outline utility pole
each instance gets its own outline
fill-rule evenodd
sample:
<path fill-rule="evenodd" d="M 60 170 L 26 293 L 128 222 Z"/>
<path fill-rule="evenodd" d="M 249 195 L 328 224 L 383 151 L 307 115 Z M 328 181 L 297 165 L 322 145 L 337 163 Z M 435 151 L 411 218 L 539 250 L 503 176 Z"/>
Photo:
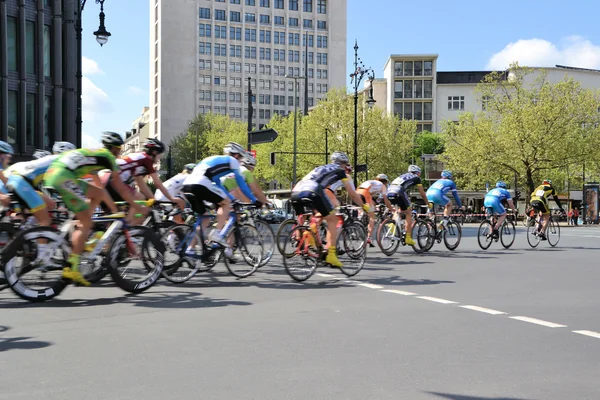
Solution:
<path fill-rule="evenodd" d="M 248 150 L 251 150 L 251 142 L 252 122 L 253 110 L 252 101 L 252 97 L 253 95 L 251 87 L 251 77 L 247 77 L 248 83 L 248 119 L 247 124 L 248 124 L 247 128 L 248 134 Z"/>
<path fill-rule="evenodd" d="M 305 69 L 304 74 L 305 78 L 304 97 L 304 115 L 308 115 L 309 102 L 308 101 L 308 33 L 309 32 L 305 33 Z"/>

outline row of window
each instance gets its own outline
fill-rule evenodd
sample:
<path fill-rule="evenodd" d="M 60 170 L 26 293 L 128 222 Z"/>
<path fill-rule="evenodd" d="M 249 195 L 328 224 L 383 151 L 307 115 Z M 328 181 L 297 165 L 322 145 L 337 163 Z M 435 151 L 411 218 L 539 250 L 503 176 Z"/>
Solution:
<path fill-rule="evenodd" d="M 49 25 L 43 25 L 43 60 L 38 60 L 36 56 L 36 45 L 37 37 L 36 30 L 41 28 L 32 21 L 26 21 L 24 33 L 25 35 L 24 41 L 25 49 L 25 69 L 27 74 L 36 74 L 36 67 L 40 61 L 43 63 L 43 72 L 45 77 L 51 77 L 51 34 L 52 30 Z M 8 69 L 12 71 L 19 71 L 19 56 L 20 52 L 19 45 L 19 32 L 20 32 L 18 20 L 14 17 L 7 17 L 7 59 Z"/>
<path fill-rule="evenodd" d="M 219 21 L 227 21 L 226 16 L 226 10 L 214 9 L 214 20 Z M 202 19 L 211 19 L 211 8 L 199 8 L 199 17 Z M 235 11 L 230 11 L 229 20 L 231 22 L 241 22 L 241 12 Z M 255 13 L 248 13 L 247 11 L 244 15 L 244 21 L 250 23 L 255 23 L 257 22 Z M 273 16 L 273 24 L 279 26 L 285 26 L 285 17 L 281 16 Z M 259 14 L 259 22 L 262 24 L 271 24 L 271 20 L 270 15 Z M 288 26 L 293 27 L 299 27 L 299 19 L 291 16 L 288 20 Z M 303 28 L 313 28 L 313 20 L 307 19 L 303 19 Z M 317 20 L 317 28 L 323 30 L 327 29 L 327 21 Z"/>
<path fill-rule="evenodd" d="M 231 107 L 221 106 L 199 105 L 198 109 L 200 114 L 207 114 L 212 112 L 216 114 L 228 115 L 232 118 L 236 118 L 240 119 L 242 116 L 242 109 L 239 107 Z M 289 111 L 282 109 L 275 109 L 271 110 L 267 109 L 261 109 L 257 111 L 259 119 L 270 120 L 271 114 L 285 116 L 289 114 Z M 430 127 L 427 130 L 431 131 L 431 124 L 418 124 L 418 132 L 421 132 L 425 128 L 422 127 Z M 314 106 L 314 98 L 308 98 L 309 107 Z M 248 114 L 248 109 L 244 107 L 244 113 L 243 118 L 247 120 Z M 281 106 L 285 106 L 285 101 L 279 105 Z M 293 103 L 293 97 L 289 102 Z M 262 128 L 264 125 L 262 124 L 258 127 Z M 289 106 L 293 106 L 293 104 L 289 104 Z M 254 116 L 256 116 L 256 112 L 255 110 Z"/>
<path fill-rule="evenodd" d="M 226 72 L 227 70 L 227 61 L 215 61 L 199 59 L 199 70 L 212 70 Z M 259 73 L 262 75 L 271 75 L 271 71 L 273 70 L 273 75 L 278 76 L 286 76 L 286 70 L 285 66 L 275 66 L 259 64 Z M 253 63 L 244 63 L 244 72 L 251 74 L 257 74 L 257 64 Z M 242 62 L 229 62 L 229 71 L 238 73 L 242 72 Z M 317 79 L 328 79 L 328 69 L 317 69 L 316 76 Z M 299 67 L 290 67 L 289 74 L 296 76 L 298 77 L 300 72 Z M 308 78 L 314 78 L 315 76 L 313 68 L 308 68 Z"/>
<path fill-rule="evenodd" d="M 433 76 L 433 61 L 396 61 L 394 64 L 394 76 Z"/>
<path fill-rule="evenodd" d="M 209 55 L 214 54 L 214 56 L 227 57 L 227 44 L 213 44 L 209 42 L 199 42 L 198 47 L 199 54 L 204 55 Z M 283 49 L 272 49 L 259 47 L 259 58 L 262 60 L 270 60 L 286 62 L 286 51 Z M 244 58 L 251 59 L 257 59 L 257 47 L 253 46 L 244 46 Z M 300 51 L 294 50 L 288 50 L 287 62 L 300 63 Z M 240 45 L 230 45 L 229 57 L 242 58 L 242 49 Z M 328 53 L 317 53 L 316 63 L 320 65 L 328 65 Z M 308 52 L 308 62 L 314 65 L 314 52 Z M 302 52 L 302 62 L 304 62 L 305 52 Z M 214 47 L 214 51 L 210 50 Z"/>
<path fill-rule="evenodd" d="M 394 105 L 394 114 L 399 116 L 405 119 L 412 120 L 412 119 L 421 121 L 422 120 L 428 121 L 432 120 L 432 110 L 433 102 L 395 102 Z"/>
<path fill-rule="evenodd" d="M 394 98 L 433 98 L 432 87 L 432 80 L 396 80 L 394 83 Z"/>
<path fill-rule="evenodd" d="M 271 37 L 273 37 L 273 43 L 286 45 L 286 36 L 284 31 L 277 31 L 259 30 L 259 41 L 262 43 L 271 43 Z M 210 24 L 199 24 L 199 37 L 212 37 L 213 28 Z M 227 39 L 226 26 L 214 25 L 214 37 L 218 39 Z M 230 40 L 242 40 L 242 28 L 230 27 L 229 32 Z M 257 29 L 245 28 L 245 33 L 244 37 L 246 41 L 256 42 L 257 38 Z M 300 33 L 288 33 L 288 45 L 300 46 Z M 317 35 L 317 48 L 328 48 L 328 36 Z M 308 35 L 308 47 L 314 47 L 314 35 Z M 306 46 L 306 34 L 302 34 L 302 46 Z"/>
<path fill-rule="evenodd" d="M 461 111 L 465 109 L 465 97 L 463 96 L 448 96 L 448 109 L 449 111 L 453 111 L 460 110 Z M 486 102 L 484 100 L 482 107 L 485 111 L 485 106 Z"/>
<path fill-rule="evenodd" d="M 19 107 L 19 92 L 15 91 L 9 90 L 7 100 L 8 111 L 7 115 L 8 129 L 8 136 L 7 140 L 11 145 L 16 146 L 24 139 L 27 146 L 35 146 L 47 148 L 49 144 L 50 121 L 51 105 L 51 97 L 44 96 L 43 122 L 43 143 L 39 143 L 36 138 L 42 135 L 36 135 L 37 102 L 37 94 L 33 93 L 26 93 L 24 109 Z M 23 113 L 25 117 L 25 126 L 21 126 L 20 120 Z"/>
<path fill-rule="evenodd" d="M 327 14 L 327 0 L 316 0 L 316 8 L 317 13 L 323 14 Z M 303 8 L 303 12 L 313 12 L 313 3 L 315 3 L 313 0 L 302 0 Z M 299 0 L 288 0 L 288 9 L 291 11 L 298 11 Z M 275 9 L 284 9 L 284 0 L 273 0 L 273 5 Z M 271 0 L 259 0 L 260 7 L 266 8 L 270 8 Z M 256 6 L 256 0 L 245 0 L 245 5 L 250 6 Z M 229 0 L 230 4 L 240 4 L 240 0 Z M 215 0 L 215 2 L 225 3 L 225 0 Z"/>
<path fill-rule="evenodd" d="M 199 90 L 198 95 L 198 100 L 203 101 L 225 102 L 229 101 L 231 103 L 242 103 L 242 92 L 233 92 L 217 91 L 211 92 L 211 90 Z M 285 100 L 286 96 L 282 95 L 260 94 L 258 97 L 258 103 L 262 105 L 270 105 L 273 97 L 273 105 L 285 105 Z M 327 85 L 317 84 L 317 94 L 323 94 L 327 93 Z M 244 102 L 247 103 L 248 99 L 246 92 L 244 95 Z M 288 96 L 291 106 L 293 101 L 293 96 Z M 256 103 L 256 96 L 253 96 L 252 103 Z M 312 84 L 309 89 L 309 93 L 313 93 Z M 291 88 L 292 85 L 287 85 Z M 276 80 L 275 83 L 279 83 Z"/>

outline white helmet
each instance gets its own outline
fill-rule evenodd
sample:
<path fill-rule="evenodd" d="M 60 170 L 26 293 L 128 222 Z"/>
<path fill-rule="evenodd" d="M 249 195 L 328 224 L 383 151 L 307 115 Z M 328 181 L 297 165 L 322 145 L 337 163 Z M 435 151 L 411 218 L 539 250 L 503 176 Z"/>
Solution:
<path fill-rule="evenodd" d="M 75 145 L 69 142 L 59 141 L 58 141 L 54 143 L 52 150 L 53 154 L 60 154 L 67 151 L 76 149 Z"/>
<path fill-rule="evenodd" d="M 330 158 L 333 163 L 338 163 L 336 164 L 344 163 L 348 164 L 349 163 L 349 159 L 347 155 L 343 152 L 335 151 L 337 152 L 332 153 Z"/>
<path fill-rule="evenodd" d="M 45 150 L 36 150 L 33 154 L 33 158 L 35 159 L 39 159 L 53 154 L 49 151 Z"/>
<path fill-rule="evenodd" d="M 246 150 L 239 144 L 234 142 L 229 142 L 224 148 L 223 150 L 225 155 L 239 154 L 242 156 L 246 156 L 247 154 Z"/>
<path fill-rule="evenodd" d="M 241 164 L 245 166 L 249 166 L 254 167 L 257 165 L 257 159 L 251 155 L 247 155 L 241 159 Z"/>
<path fill-rule="evenodd" d="M 388 176 L 384 174 L 380 174 L 378 175 L 377 175 L 376 179 L 380 180 L 389 181 L 388 177 L 386 177 Z"/>
<path fill-rule="evenodd" d="M 419 166 L 415 165 L 410 165 L 408 168 L 408 172 L 415 173 L 421 173 L 421 170 Z"/>

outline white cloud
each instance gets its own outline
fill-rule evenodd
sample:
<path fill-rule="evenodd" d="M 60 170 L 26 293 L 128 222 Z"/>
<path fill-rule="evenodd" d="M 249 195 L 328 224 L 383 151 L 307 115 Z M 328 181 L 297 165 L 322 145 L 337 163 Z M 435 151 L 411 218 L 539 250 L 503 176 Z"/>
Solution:
<path fill-rule="evenodd" d="M 92 122 L 96 120 L 96 114 L 109 113 L 114 111 L 114 109 L 107 93 L 98 87 L 88 78 L 85 75 L 82 79 L 82 106 L 83 120 L 86 121 Z"/>
<path fill-rule="evenodd" d="M 82 132 L 82 146 L 85 148 L 101 148 L 102 146 L 100 141 L 99 140 L 84 132 Z"/>
<path fill-rule="evenodd" d="M 82 58 L 82 69 L 83 75 L 92 75 L 97 74 L 104 75 L 105 73 L 100 68 L 95 60 L 90 59 L 84 56 Z"/>
<path fill-rule="evenodd" d="M 506 69 L 513 61 L 518 61 L 520 65 L 535 67 L 549 67 L 557 64 L 585 68 L 600 69 L 600 46 L 595 45 L 590 41 L 580 36 L 569 36 L 560 40 L 558 44 L 554 44 L 546 40 L 537 38 L 529 39 L 521 39 L 515 42 L 511 42 L 500 51 L 492 56 L 488 62 L 486 69 L 499 70 Z"/>
<path fill-rule="evenodd" d="M 129 88 L 128 89 L 131 94 L 136 95 L 141 95 L 146 93 L 147 92 L 143 89 L 136 86 L 129 86 Z"/>

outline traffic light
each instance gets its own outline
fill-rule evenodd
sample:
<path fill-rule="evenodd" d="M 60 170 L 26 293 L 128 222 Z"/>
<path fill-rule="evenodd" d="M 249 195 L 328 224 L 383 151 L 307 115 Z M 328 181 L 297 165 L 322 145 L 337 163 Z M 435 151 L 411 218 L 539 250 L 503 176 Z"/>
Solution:
<path fill-rule="evenodd" d="M 271 152 L 270 155 L 270 163 L 271 165 L 275 165 L 276 163 L 276 154 L 275 152 Z"/>

